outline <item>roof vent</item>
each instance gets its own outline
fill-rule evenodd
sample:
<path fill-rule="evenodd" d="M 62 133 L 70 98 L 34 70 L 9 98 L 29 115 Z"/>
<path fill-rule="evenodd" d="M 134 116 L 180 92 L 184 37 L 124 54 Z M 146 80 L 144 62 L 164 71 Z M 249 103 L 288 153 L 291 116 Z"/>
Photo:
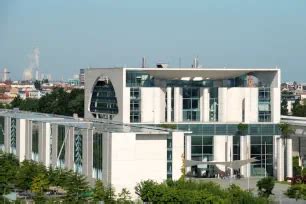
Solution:
<path fill-rule="evenodd" d="M 168 64 L 164 63 L 159 63 L 155 66 L 157 66 L 157 68 L 167 68 L 168 66 Z"/>

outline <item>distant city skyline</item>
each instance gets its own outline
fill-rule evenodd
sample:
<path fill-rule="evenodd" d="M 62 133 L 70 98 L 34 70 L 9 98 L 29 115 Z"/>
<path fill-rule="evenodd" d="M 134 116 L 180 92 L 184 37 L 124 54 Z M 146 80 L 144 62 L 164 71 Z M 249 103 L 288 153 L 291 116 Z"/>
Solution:
<path fill-rule="evenodd" d="M 120 66 L 137 67 L 141 66 L 141 57 L 146 56 L 147 66 L 153 66 L 159 62 L 169 63 L 170 67 L 187 67 L 191 66 L 193 58 L 198 56 L 200 65 L 204 67 L 216 67 L 253 68 L 278 67 L 282 69 L 282 81 L 292 81 L 305 82 L 306 66 L 306 1 L 251 1 L 239 0 L 202 1 L 198 0 L 190 1 L 173 0 L 165 1 L 158 0 L 154 1 L 113 1 L 107 0 L 77 1 L 62 1 L 58 0 L 48 1 L 31 0 L 27 1 L 9 0 L 1 0 L 0 7 L 0 69 L 8 68 L 12 79 L 22 79 L 24 71 L 29 68 L 29 56 L 35 47 L 40 50 L 39 67 L 41 72 L 52 74 L 52 79 L 67 79 L 78 73 L 80 68 L 95 67 L 111 67 Z"/>

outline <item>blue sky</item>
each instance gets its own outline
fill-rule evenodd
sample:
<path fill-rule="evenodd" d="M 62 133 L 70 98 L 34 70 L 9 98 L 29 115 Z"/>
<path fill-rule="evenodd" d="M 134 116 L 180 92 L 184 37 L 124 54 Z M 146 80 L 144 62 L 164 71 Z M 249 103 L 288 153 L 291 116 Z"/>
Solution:
<path fill-rule="evenodd" d="M 142 56 L 146 56 L 148 65 L 153 65 L 158 62 L 167 62 L 173 67 L 178 66 L 180 57 L 182 66 L 191 66 L 193 57 L 198 56 L 202 67 L 282 67 L 282 80 L 294 80 L 306 82 L 306 1 L 300 0 L 268 0 L 177 0 L 124 0 L 44 0 L 0 0 L 0 68 L 9 67 L 12 79 L 21 79 L 23 71 L 29 64 L 29 55 L 35 46 L 40 49 L 40 67 L 43 72 L 52 73 L 53 78 L 70 77 L 84 67 L 140 66 Z"/>

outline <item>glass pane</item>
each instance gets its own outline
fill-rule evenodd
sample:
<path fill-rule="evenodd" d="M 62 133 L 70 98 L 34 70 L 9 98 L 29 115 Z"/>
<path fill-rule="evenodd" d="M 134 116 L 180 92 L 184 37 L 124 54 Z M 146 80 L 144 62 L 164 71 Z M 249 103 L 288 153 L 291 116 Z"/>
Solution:
<path fill-rule="evenodd" d="M 202 145 L 202 136 L 193 136 L 191 137 L 192 143 L 192 145 Z"/>
<path fill-rule="evenodd" d="M 202 146 L 192 146 L 192 154 L 202 154 Z"/>

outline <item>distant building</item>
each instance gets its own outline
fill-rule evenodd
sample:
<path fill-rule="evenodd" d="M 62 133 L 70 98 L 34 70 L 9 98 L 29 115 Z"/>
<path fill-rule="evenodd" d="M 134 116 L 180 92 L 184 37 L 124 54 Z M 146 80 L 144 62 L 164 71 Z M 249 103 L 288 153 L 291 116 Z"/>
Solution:
<path fill-rule="evenodd" d="M 80 69 L 79 78 L 80 86 L 84 86 L 85 80 L 85 69 Z"/>

